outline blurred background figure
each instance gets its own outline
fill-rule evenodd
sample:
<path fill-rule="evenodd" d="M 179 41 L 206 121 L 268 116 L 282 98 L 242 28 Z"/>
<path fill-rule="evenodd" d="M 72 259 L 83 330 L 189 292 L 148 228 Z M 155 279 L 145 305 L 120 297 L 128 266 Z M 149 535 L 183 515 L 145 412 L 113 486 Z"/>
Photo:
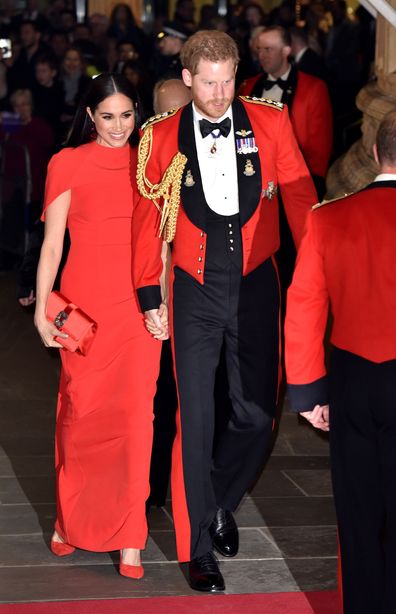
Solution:
<path fill-rule="evenodd" d="M 85 89 L 90 82 L 90 78 L 86 75 L 85 70 L 86 66 L 84 57 L 81 51 L 78 47 L 70 47 L 66 52 L 64 56 L 60 73 L 60 80 L 63 85 L 65 93 L 65 99 L 63 109 L 60 118 L 63 136 L 65 137 L 70 126 L 76 111 L 79 102 Z"/>
<path fill-rule="evenodd" d="M 128 4 L 120 3 L 114 6 L 110 16 L 110 24 L 107 33 L 109 37 L 114 38 L 118 41 L 123 40 L 128 40 L 132 42 L 140 57 L 143 58 L 147 58 L 149 54 L 150 48 L 149 41 L 144 32 L 136 23 L 134 16 L 131 9 Z"/>
<path fill-rule="evenodd" d="M 113 68 L 113 72 L 121 73 L 124 65 L 128 61 L 139 61 L 139 54 L 136 49 L 132 41 L 128 39 L 122 39 L 116 43 L 116 49 L 117 57 L 116 62 Z"/>
<path fill-rule="evenodd" d="M 194 0 L 177 0 L 176 6 L 173 19 L 175 26 L 185 30 L 190 34 L 196 31 L 195 14 L 195 9 Z"/>
<path fill-rule="evenodd" d="M 361 83 L 361 63 L 359 33 L 359 25 L 348 18 L 346 0 L 333 0 L 329 5 L 333 23 L 328 32 L 325 51 L 325 59 L 329 74 L 330 91 L 332 98 L 336 115 L 354 106 L 354 100 Z"/>
<path fill-rule="evenodd" d="M 107 31 L 109 27 L 109 20 L 107 16 L 103 14 L 99 13 L 92 13 L 88 18 L 88 22 L 90 29 L 91 40 L 97 45 L 104 49 L 107 45 L 108 41 Z"/>
<path fill-rule="evenodd" d="M 53 131 L 47 121 L 42 118 L 35 115 L 33 108 L 33 99 L 31 91 L 26 89 L 18 89 L 10 96 L 10 100 L 13 112 L 19 116 L 20 120 L 20 127 L 14 131 L 7 134 L 3 125 L 0 125 L 0 140 L 7 138 L 7 142 L 21 145 L 26 147 L 29 155 L 30 163 L 32 187 L 31 188 L 31 220 L 34 222 L 39 216 L 44 193 L 44 187 L 46 170 L 48 162 L 52 154 L 54 139 Z"/>
<path fill-rule="evenodd" d="M 42 33 L 40 27 L 37 22 L 31 21 L 22 21 L 19 27 L 19 36 L 21 44 L 21 50 L 15 59 L 15 50 L 13 45 L 13 62 L 8 72 L 9 91 L 11 92 L 16 89 L 25 88 L 31 88 L 34 82 L 35 63 L 38 57 L 44 53 L 48 52 L 48 45 L 42 42 Z"/>
<path fill-rule="evenodd" d="M 198 24 L 198 30 L 206 29 L 210 29 L 212 21 L 217 15 L 216 7 L 212 4 L 202 4 L 200 10 L 200 16 Z"/>
<path fill-rule="evenodd" d="M 152 98 L 153 86 L 153 81 L 150 74 L 141 64 L 138 60 L 127 60 L 123 65 L 121 72 L 134 86 L 137 90 L 142 108 L 142 119 L 146 119 L 153 114 Z"/>
<path fill-rule="evenodd" d="M 165 80 L 162 80 L 156 83 L 154 88 L 153 97 L 154 113 L 163 113 L 171 109 L 175 109 L 188 104 L 191 100 L 191 92 L 181 79 L 169 79 Z"/>
<path fill-rule="evenodd" d="M 48 41 L 51 50 L 57 59 L 59 65 L 62 61 L 66 52 L 70 45 L 69 40 L 67 35 L 64 31 L 60 30 L 54 30 L 49 34 Z"/>
<path fill-rule="evenodd" d="M 13 115 L 1 113 L 0 130 L 0 153 L 3 174 L 1 199 L 0 248 L 0 269 L 16 268 L 20 263 L 29 243 L 29 236 L 40 214 L 44 193 L 44 187 L 47 164 L 53 152 L 54 137 L 50 125 L 42 118 L 34 116 L 31 90 L 19 89 L 11 94 L 10 102 Z"/>
<path fill-rule="evenodd" d="M 174 22 L 166 22 L 161 31 L 157 36 L 157 52 L 154 57 L 152 67 L 156 80 L 160 78 L 181 78 L 182 66 L 180 60 L 180 53 L 184 43 L 188 39 L 189 33 L 184 27 L 179 25 Z"/>
<path fill-rule="evenodd" d="M 325 81 L 328 79 L 328 72 L 324 61 L 322 57 L 312 49 L 309 46 L 308 32 L 305 28 L 294 26 L 290 30 L 292 54 L 294 62 L 298 69 L 306 73 L 319 78 Z"/>
<path fill-rule="evenodd" d="M 57 77 L 58 73 L 58 65 L 54 56 L 50 55 L 43 55 L 38 57 L 35 66 L 35 79 L 32 90 L 34 112 L 36 116 L 45 119 L 51 127 L 53 131 L 56 145 L 60 145 L 61 133 L 60 111 L 63 107 L 65 98 L 65 92 L 62 84 Z"/>
<path fill-rule="evenodd" d="M 66 9 L 61 12 L 61 24 L 60 28 L 66 35 L 70 44 L 73 42 L 73 37 L 72 33 L 76 24 L 76 19 L 75 12 L 72 10 Z"/>
<path fill-rule="evenodd" d="M 50 29 L 53 31 L 61 28 L 61 13 L 65 10 L 67 5 L 66 0 L 49 0 L 47 8 L 45 15 L 49 23 Z"/>
<path fill-rule="evenodd" d="M 25 6 L 24 10 L 16 15 L 12 20 L 12 27 L 19 27 L 22 23 L 27 21 L 35 23 L 38 27 L 41 32 L 46 30 L 49 26 L 49 22 L 47 16 L 40 10 L 41 2 L 38 0 L 25 0 Z"/>

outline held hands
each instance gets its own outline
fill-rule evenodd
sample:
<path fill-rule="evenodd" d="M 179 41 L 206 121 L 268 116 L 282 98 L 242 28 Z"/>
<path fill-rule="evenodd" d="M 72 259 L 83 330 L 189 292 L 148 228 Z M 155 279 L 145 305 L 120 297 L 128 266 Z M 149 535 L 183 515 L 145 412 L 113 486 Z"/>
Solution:
<path fill-rule="evenodd" d="M 145 312 L 145 324 L 147 329 L 152 335 L 156 339 L 161 341 L 165 340 L 169 338 L 168 325 L 168 311 L 167 307 L 165 303 L 161 303 L 159 309 L 155 309 L 149 310 Z"/>
<path fill-rule="evenodd" d="M 319 406 L 321 405 L 316 405 L 312 411 L 300 412 L 300 415 L 306 419 L 316 428 L 320 429 L 324 431 L 329 431 L 329 405 Z"/>
<path fill-rule="evenodd" d="M 62 345 L 55 341 L 54 337 L 56 336 L 64 338 L 68 338 L 68 334 L 62 332 L 56 328 L 54 324 L 50 322 L 45 317 L 40 317 L 35 314 L 34 322 L 37 329 L 44 345 L 48 347 L 62 348 Z"/>

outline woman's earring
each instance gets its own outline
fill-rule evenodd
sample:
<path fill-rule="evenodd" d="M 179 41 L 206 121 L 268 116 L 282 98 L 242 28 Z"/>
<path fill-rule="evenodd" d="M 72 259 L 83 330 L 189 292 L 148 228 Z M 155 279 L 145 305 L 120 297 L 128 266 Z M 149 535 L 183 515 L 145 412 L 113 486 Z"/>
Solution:
<path fill-rule="evenodd" d="M 96 129 L 94 119 L 93 121 L 91 117 L 90 120 L 91 118 L 91 135 L 93 138 L 96 137 Z"/>

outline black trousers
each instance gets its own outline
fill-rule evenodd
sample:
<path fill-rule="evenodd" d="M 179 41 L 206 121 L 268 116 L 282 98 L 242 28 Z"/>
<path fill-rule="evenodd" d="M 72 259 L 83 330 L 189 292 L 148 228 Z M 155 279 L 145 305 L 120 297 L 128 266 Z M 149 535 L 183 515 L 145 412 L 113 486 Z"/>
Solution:
<path fill-rule="evenodd" d="M 340 541 L 344 605 L 344 614 L 394 614 L 396 610 L 396 360 L 377 364 L 345 351 L 333 349 L 331 363 L 330 442 L 333 483 Z"/>
<path fill-rule="evenodd" d="M 271 437 L 276 404 L 279 356 L 279 289 L 277 277 L 272 261 L 268 260 L 246 277 L 242 277 L 238 266 L 231 264 L 225 269 L 205 269 L 205 282 L 203 286 L 182 270 L 176 268 L 173 289 L 173 340 L 174 362 L 179 399 L 178 426 L 173 453 L 172 482 L 172 498 L 179 560 L 187 561 L 212 549 L 212 545 L 208 530 L 218 507 L 234 511 L 261 468 Z M 214 394 L 215 376 L 223 342 L 225 354 L 232 410 L 227 426 L 220 435 L 215 451 L 212 456 L 215 419 Z"/>

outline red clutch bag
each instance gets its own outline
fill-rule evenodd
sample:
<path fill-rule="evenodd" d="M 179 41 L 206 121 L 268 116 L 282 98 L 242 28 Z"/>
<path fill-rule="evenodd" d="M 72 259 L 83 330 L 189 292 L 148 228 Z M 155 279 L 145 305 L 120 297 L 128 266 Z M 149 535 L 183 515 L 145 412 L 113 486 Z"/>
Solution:
<path fill-rule="evenodd" d="M 66 339 L 55 335 L 55 340 L 59 343 L 66 349 L 86 355 L 93 341 L 97 328 L 96 322 L 74 304 L 70 302 L 67 298 L 57 291 L 52 291 L 49 296 L 47 303 L 46 315 L 47 319 L 51 322 L 61 331 L 69 335 Z"/>

